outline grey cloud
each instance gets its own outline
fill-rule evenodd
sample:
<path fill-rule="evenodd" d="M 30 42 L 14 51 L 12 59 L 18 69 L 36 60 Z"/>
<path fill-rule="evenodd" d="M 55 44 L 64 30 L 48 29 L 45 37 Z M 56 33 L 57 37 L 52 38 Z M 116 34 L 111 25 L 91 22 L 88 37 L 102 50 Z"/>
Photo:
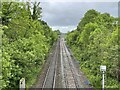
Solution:
<path fill-rule="evenodd" d="M 85 12 L 90 9 L 94 9 L 102 13 L 108 12 L 109 13 L 113 16 L 117 17 L 118 15 L 118 3 L 116 2 L 43 2 L 41 3 L 42 9 L 42 19 L 48 23 L 48 25 L 50 25 L 52 27 L 56 27 L 62 29 L 61 27 L 63 26 L 65 27 L 69 27 L 71 26 L 76 27 L 80 20 L 84 15 Z M 67 31 L 69 30 L 67 29 L 66 29 Z"/>
<path fill-rule="evenodd" d="M 43 6 L 43 19 L 46 21 L 48 21 L 49 25 L 54 26 L 58 25 L 59 26 L 74 25 L 75 25 L 79 22 L 80 18 L 82 15 L 82 11 L 80 7 L 79 8 L 79 3 L 69 3 L 71 2 L 67 3 L 58 2 L 56 3 L 51 4 L 53 5 L 48 5 L 51 3 L 44 3 Z"/>

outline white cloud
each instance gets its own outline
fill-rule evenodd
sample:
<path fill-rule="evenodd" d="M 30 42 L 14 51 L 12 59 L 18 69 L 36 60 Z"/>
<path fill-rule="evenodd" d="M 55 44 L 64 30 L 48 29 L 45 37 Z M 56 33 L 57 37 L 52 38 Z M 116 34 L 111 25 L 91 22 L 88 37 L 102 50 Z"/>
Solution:
<path fill-rule="evenodd" d="M 33 0 L 31 1 L 35 1 L 48 2 L 52 2 L 50 3 L 55 2 L 119 2 L 119 0 Z"/>
<path fill-rule="evenodd" d="M 76 28 L 76 26 L 52 26 L 51 28 L 54 30 L 59 30 L 63 33 L 67 33 L 69 31 L 75 30 Z"/>

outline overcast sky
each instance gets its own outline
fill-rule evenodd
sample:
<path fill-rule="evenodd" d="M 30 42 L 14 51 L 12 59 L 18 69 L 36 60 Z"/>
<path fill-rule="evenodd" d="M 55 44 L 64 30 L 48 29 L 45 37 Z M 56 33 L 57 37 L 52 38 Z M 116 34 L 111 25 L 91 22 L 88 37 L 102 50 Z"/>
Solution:
<path fill-rule="evenodd" d="M 111 14 L 112 16 L 117 17 L 118 15 L 118 2 L 116 2 L 120 0 L 109 0 L 109 2 L 102 2 L 99 0 L 98 1 L 100 2 L 93 2 L 95 1 L 89 2 L 87 0 L 82 1 L 78 0 L 80 1 L 73 0 L 70 0 L 70 2 L 67 1 L 67 2 L 60 0 L 61 1 L 56 0 L 58 1 L 53 0 L 49 1 L 51 0 L 45 0 L 41 2 L 42 10 L 42 19 L 47 22 L 50 27 L 54 30 L 58 29 L 62 32 L 65 33 L 69 31 L 74 30 L 77 26 L 80 20 L 84 15 L 86 11 L 90 9 L 94 9 L 102 13 L 105 13 L 106 12 Z M 86 2 L 84 1 L 87 1 L 88 2 Z"/>

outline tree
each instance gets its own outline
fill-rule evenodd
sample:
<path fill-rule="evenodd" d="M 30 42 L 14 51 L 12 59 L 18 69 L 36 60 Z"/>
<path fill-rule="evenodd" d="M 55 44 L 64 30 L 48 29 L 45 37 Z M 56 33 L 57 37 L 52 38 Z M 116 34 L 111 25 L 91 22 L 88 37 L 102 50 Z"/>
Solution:
<path fill-rule="evenodd" d="M 35 20 L 39 20 L 37 19 L 41 18 L 41 14 L 42 10 L 41 12 L 42 8 L 38 5 L 40 5 L 40 2 L 36 3 L 38 2 L 34 2 L 33 5 L 32 12 L 33 10 L 32 15 L 32 19 Z"/>
<path fill-rule="evenodd" d="M 92 10 L 88 10 L 85 14 L 84 16 L 79 23 L 77 27 L 77 30 L 81 32 L 82 31 L 84 26 L 89 23 L 92 22 L 94 22 L 96 17 L 100 14 L 99 12 L 93 9 Z"/>
<path fill-rule="evenodd" d="M 100 65 L 105 65 L 107 66 L 106 79 L 107 84 L 104 86 L 107 88 L 118 88 L 120 85 L 120 64 L 118 60 L 119 56 L 119 46 L 118 48 L 119 43 L 119 39 L 120 35 L 118 34 L 119 30 L 119 18 L 115 18 L 111 16 L 107 13 L 102 14 L 94 10 L 88 10 L 85 14 L 84 16 L 79 23 L 77 27 L 77 33 L 75 29 L 74 31 L 68 33 L 66 38 L 67 42 L 68 46 L 69 45 L 73 52 L 73 54 L 80 63 L 81 70 L 86 74 L 92 85 L 93 86 L 97 88 L 101 87 L 101 79 L 102 79 L 100 75 L 99 70 Z M 74 38 L 78 37 L 77 38 L 77 39 Z"/>
<path fill-rule="evenodd" d="M 2 77 L 0 73 L 0 82 L 2 82 L 2 86 L 0 83 L 0 89 L 7 90 L 15 88 L 16 90 L 19 89 L 19 80 L 24 77 L 25 79 L 26 77 L 26 87 L 28 88 L 33 84 L 34 84 L 41 68 L 43 65 L 47 56 L 48 56 L 49 51 L 53 44 L 57 39 L 58 38 L 58 34 L 51 29 L 47 24 L 46 22 L 39 20 L 37 20 L 39 16 L 39 7 L 36 2 L 35 6 L 34 4 L 34 9 L 33 20 L 32 17 L 31 10 L 29 10 L 33 7 L 27 2 L 28 3 L 20 2 L 11 2 L 11 5 L 8 1 L 8 3 L 3 2 L 2 5 L 2 12 L 3 10 L 2 16 L 3 22 L 0 29 L 0 37 L 2 34 L 2 45 L 0 48 L 1 48 L 2 56 Z M 37 9 L 38 11 L 38 12 L 36 11 Z M 1 64 L 1 60 L 0 62 Z M 1 70 L 0 72 L 1 74 Z"/>
<path fill-rule="evenodd" d="M 2 20 L 2 24 L 4 25 L 8 25 L 9 21 L 11 17 L 11 13 L 13 13 L 12 10 L 13 12 L 12 3 L 13 2 L 2 2 L 2 16 L 1 14 Z M 15 9 L 14 8 L 14 10 L 15 10 Z"/>

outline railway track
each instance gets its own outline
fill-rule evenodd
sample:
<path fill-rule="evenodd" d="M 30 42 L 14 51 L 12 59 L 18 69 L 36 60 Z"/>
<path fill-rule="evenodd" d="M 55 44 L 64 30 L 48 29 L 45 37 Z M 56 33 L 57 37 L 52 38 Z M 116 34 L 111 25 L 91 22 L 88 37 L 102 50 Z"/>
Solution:
<path fill-rule="evenodd" d="M 45 68 L 42 75 L 41 76 L 37 85 L 35 86 L 38 88 L 43 88 L 41 89 L 48 88 L 52 89 L 57 88 L 76 88 L 76 89 L 80 88 L 84 88 L 83 84 L 83 80 L 80 79 L 81 75 L 78 74 L 80 74 L 78 69 L 75 66 L 75 64 L 68 49 L 65 44 L 65 42 L 63 38 L 60 38 L 57 43 L 56 43 L 52 52 L 50 53 L 49 58 L 46 63 Z"/>
<path fill-rule="evenodd" d="M 77 76 L 78 72 L 77 72 L 75 67 L 74 66 L 73 61 L 72 63 L 72 59 L 68 50 L 65 44 L 65 42 L 63 38 L 61 41 L 62 46 L 61 44 L 62 48 L 61 51 L 62 49 L 62 55 L 63 57 L 61 61 L 64 63 L 60 65 L 63 65 L 64 69 L 63 73 L 64 71 L 64 79 L 65 83 L 64 81 L 65 85 L 64 84 L 65 88 L 82 88 L 83 87 L 80 81 L 80 78 Z"/>
<path fill-rule="evenodd" d="M 53 60 L 51 60 L 50 64 L 47 70 L 45 78 L 43 83 L 42 88 L 55 88 L 56 80 L 56 78 L 57 74 L 56 76 L 57 72 L 57 64 L 59 49 L 59 43 L 58 41 L 54 52 L 53 53 Z"/>

